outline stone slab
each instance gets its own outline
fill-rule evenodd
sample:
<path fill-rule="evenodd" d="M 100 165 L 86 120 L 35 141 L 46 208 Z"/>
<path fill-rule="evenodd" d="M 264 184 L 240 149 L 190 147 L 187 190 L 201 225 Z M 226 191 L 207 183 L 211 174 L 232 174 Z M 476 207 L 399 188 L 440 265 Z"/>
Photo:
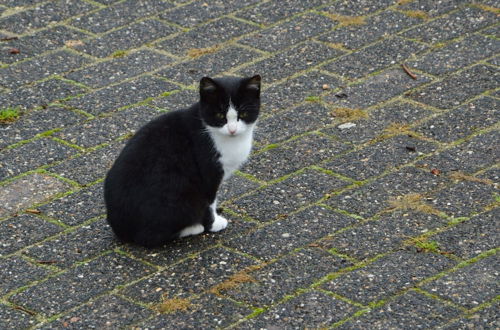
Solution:
<path fill-rule="evenodd" d="M 0 245 L 0 255 L 6 255 L 12 253 L 56 234 L 64 230 L 59 226 L 29 214 L 24 214 L 22 215 L 13 217 L 4 221 L 0 222 L 0 230 L 3 239 Z"/>
<path fill-rule="evenodd" d="M 382 300 L 394 295 L 404 289 L 407 289 L 426 278 L 438 273 L 453 266 L 454 262 L 441 255 L 429 253 L 419 253 L 406 250 L 402 250 L 397 252 L 383 257 L 366 266 L 344 274 L 329 282 L 325 283 L 324 288 L 360 303 L 365 304 Z"/>
<path fill-rule="evenodd" d="M 328 193 L 346 186 L 348 183 L 341 180 L 316 170 L 306 170 L 306 171 L 288 178 L 278 183 L 259 190 L 251 194 L 236 200 L 233 204 L 235 209 L 240 213 L 245 214 L 260 221 L 266 222 L 287 214 L 301 207 L 314 202 L 318 200 Z"/>
<path fill-rule="evenodd" d="M 464 259 L 469 259 L 475 257 L 479 254 L 487 251 L 496 247 L 500 236 L 500 231 L 498 227 L 498 219 L 500 219 L 500 209 L 497 208 L 492 210 L 475 216 L 470 219 L 436 235 L 432 236 L 431 240 L 435 240 L 443 251 L 450 252 Z"/>
<path fill-rule="evenodd" d="M 149 274 L 154 269 L 139 262 L 116 253 L 111 253 L 95 259 L 52 277 L 46 281 L 35 286 L 30 287 L 23 291 L 9 298 L 11 301 L 24 307 L 46 316 L 53 316 L 71 308 L 75 307 L 98 295 L 108 292 L 118 285 L 124 284 L 128 282 Z M 111 274 L 108 269 L 114 269 Z"/>
<path fill-rule="evenodd" d="M 50 274 L 51 272 L 45 268 L 39 267 L 29 263 L 23 259 L 17 256 L 0 259 L 0 264 L 2 271 L 0 274 L 0 295 L 4 295 L 12 291 L 20 288 L 34 281 L 39 280 Z"/>
<path fill-rule="evenodd" d="M 400 248 L 405 241 L 412 237 L 418 236 L 427 232 L 446 225 L 448 221 L 435 215 L 411 211 L 399 211 L 399 210 L 387 215 L 382 215 L 378 220 L 365 222 L 356 227 L 347 230 L 335 235 L 331 238 L 320 242 L 322 248 L 329 249 L 333 248 L 339 252 L 361 260 L 375 257 L 377 255 Z"/>
<path fill-rule="evenodd" d="M 492 256 L 482 259 L 467 266 L 459 269 L 423 286 L 424 289 L 445 299 L 450 300 L 457 304 L 469 309 L 474 308 L 485 302 L 489 301 L 497 296 L 500 291 L 500 286 L 498 281 L 499 275 L 499 258 L 497 254 Z"/>
<path fill-rule="evenodd" d="M 39 168 L 41 166 L 52 164 L 67 158 L 77 153 L 78 152 L 74 149 L 48 138 L 42 138 L 12 149 L 3 150 L 0 154 L 0 180 L 4 180 L 10 177 L 13 177 L 25 172 Z"/>
<path fill-rule="evenodd" d="M 59 193 L 69 190 L 71 187 L 69 184 L 45 174 L 33 173 L 17 179 L 3 186 L 0 192 L 0 217 L 11 215 L 34 204 L 42 202 Z"/>
<path fill-rule="evenodd" d="M 70 226 L 78 225 L 94 217 L 105 214 L 106 213 L 103 196 L 103 183 L 99 183 L 94 185 L 57 199 L 47 204 L 42 205 L 37 208 L 41 213 L 43 215 L 57 220 Z"/>
<path fill-rule="evenodd" d="M 293 250 L 303 247 L 325 236 L 333 233 L 343 228 L 353 225 L 357 220 L 351 217 L 337 213 L 320 206 L 313 206 L 288 217 L 279 220 L 245 235 L 235 237 L 228 242 L 227 245 L 264 260 L 274 259 Z"/>

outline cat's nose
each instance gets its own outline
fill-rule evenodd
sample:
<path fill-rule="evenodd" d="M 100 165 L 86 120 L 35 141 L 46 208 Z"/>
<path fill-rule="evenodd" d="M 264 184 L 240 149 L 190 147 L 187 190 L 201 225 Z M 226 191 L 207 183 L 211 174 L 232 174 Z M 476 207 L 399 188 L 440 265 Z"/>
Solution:
<path fill-rule="evenodd" d="M 236 133 L 236 129 L 228 129 L 230 134 L 233 135 Z"/>

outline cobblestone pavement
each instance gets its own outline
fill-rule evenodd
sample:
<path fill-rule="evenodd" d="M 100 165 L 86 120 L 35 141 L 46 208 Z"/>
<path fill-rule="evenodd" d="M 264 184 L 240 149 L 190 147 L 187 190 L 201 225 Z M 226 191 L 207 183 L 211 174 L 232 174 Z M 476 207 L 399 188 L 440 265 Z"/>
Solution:
<path fill-rule="evenodd" d="M 0 328 L 235 328 L 239 329 L 272 328 L 412 329 L 416 328 L 499 329 L 499 184 L 500 12 L 498 0 L 289 0 L 0 0 L 0 108 L 4 116 L 0 127 Z M 106 222 L 102 193 L 103 177 L 122 147 L 137 128 L 161 113 L 191 105 L 197 98 L 197 83 L 202 76 L 258 74 L 264 76 L 263 109 L 251 160 L 222 187 L 221 206 L 231 225 L 223 232 L 179 240 L 161 249 L 147 250 L 117 242 Z M 20 112 L 18 118 L 8 117 L 7 109 Z"/>

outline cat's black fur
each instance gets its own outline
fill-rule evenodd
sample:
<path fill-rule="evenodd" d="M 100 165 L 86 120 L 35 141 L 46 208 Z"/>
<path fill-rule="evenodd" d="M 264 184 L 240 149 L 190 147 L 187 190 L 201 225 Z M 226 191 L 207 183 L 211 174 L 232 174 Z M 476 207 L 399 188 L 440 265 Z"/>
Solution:
<path fill-rule="evenodd" d="M 223 168 L 219 162 L 219 155 L 205 125 L 221 127 L 225 124 L 225 119 L 218 118 L 216 114 L 227 110 L 230 98 L 235 107 L 247 109 L 246 122 L 255 122 L 259 113 L 260 101 L 260 75 L 250 78 L 224 78 L 212 79 L 205 77 L 200 81 L 200 101 L 187 109 L 170 112 L 155 119 L 144 126 L 133 136 L 124 148 L 107 175 L 104 190 L 108 222 L 119 239 L 148 247 L 160 246 L 178 237 L 180 231 L 186 227 L 201 223 L 207 232 L 214 221 L 209 205 L 213 202 L 224 174 Z M 258 81 L 259 89 L 247 88 L 250 81 Z"/>

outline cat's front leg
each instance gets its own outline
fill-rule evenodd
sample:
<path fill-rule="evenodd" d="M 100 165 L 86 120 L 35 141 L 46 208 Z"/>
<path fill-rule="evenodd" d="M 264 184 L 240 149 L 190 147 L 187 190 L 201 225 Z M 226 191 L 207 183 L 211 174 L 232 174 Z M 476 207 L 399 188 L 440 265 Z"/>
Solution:
<path fill-rule="evenodd" d="M 210 209 L 213 217 L 213 222 L 210 227 L 209 231 L 213 232 L 217 232 L 222 230 L 226 228 L 228 224 L 228 220 L 221 216 L 217 214 L 216 210 L 216 206 L 217 202 L 215 199 L 214 202 L 210 205 Z"/>

